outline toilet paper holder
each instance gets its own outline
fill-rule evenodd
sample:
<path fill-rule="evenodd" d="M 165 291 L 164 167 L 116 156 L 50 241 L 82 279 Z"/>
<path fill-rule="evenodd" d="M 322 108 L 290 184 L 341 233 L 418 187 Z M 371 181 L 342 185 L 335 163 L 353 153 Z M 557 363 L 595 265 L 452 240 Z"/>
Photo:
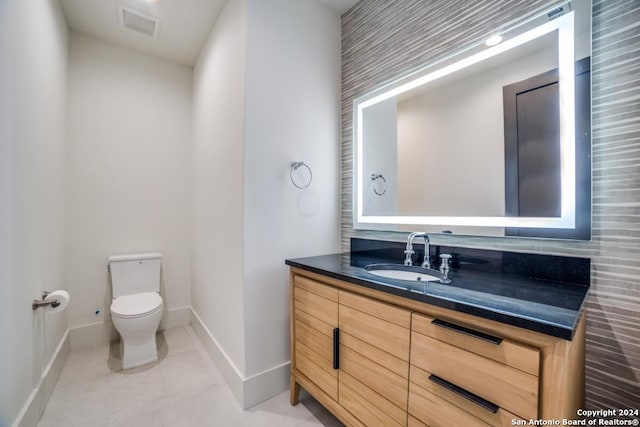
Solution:
<path fill-rule="evenodd" d="M 52 292 L 44 291 L 43 291 L 41 300 L 33 300 L 32 303 L 32 310 L 36 310 L 41 307 L 48 306 L 57 307 L 60 305 L 60 301 L 57 299 L 50 300 L 46 300 L 46 297 Z"/>

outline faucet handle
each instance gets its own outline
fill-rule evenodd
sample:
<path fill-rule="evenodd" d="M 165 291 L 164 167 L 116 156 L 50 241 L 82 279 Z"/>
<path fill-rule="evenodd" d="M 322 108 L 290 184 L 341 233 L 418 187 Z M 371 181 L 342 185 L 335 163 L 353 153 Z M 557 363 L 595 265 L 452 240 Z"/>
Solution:
<path fill-rule="evenodd" d="M 442 253 L 441 255 L 440 253 L 441 265 L 449 266 L 449 261 L 451 260 L 452 256 L 451 254 L 446 253 Z"/>
<path fill-rule="evenodd" d="M 404 264 L 406 266 L 413 266 L 412 257 L 415 253 L 415 250 L 411 249 L 408 249 L 404 250 L 405 257 Z"/>
<path fill-rule="evenodd" d="M 447 253 L 440 254 L 440 256 L 441 261 L 440 264 L 440 271 L 447 277 L 450 268 L 449 263 L 452 257 L 452 255 Z"/>

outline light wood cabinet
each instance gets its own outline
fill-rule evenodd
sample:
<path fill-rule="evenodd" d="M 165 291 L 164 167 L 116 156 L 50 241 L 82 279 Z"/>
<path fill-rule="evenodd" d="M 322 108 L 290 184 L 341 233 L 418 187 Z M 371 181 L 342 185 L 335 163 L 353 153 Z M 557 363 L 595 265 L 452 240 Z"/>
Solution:
<path fill-rule="evenodd" d="M 333 335 L 338 326 L 338 289 L 312 281 L 301 276 L 296 276 L 293 281 L 292 337 L 293 349 L 292 360 L 295 360 L 297 371 L 311 380 L 324 393 L 334 400 L 338 400 L 338 373 L 333 364 Z"/>
<path fill-rule="evenodd" d="M 551 419 L 574 418 L 584 401 L 584 314 L 579 324 L 573 340 L 569 341 L 381 292 L 297 268 L 291 268 L 291 404 L 297 404 L 300 385 L 348 426 L 387 426 L 512 425 L 512 419 Z"/>
<path fill-rule="evenodd" d="M 366 425 L 405 426 L 407 417 L 408 379 L 408 365 L 410 353 L 410 334 L 411 312 L 400 308 L 349 292 L 340 290 L 339 297 L 340 362 L 339 367 L 339 404 L 353 414 Z"/>

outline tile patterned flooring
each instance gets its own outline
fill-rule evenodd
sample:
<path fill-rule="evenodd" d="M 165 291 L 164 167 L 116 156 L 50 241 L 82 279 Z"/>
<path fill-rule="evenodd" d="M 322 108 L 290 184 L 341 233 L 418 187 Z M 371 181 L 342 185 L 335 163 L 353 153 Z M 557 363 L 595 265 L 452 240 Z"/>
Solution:
<path fill-rule="evenodd" d="M 243 411 L 235 400 L 222 377 L 191 327 L 187 326 L 170 329 L 158 334 L 159 362 L 142 367 L 122 372 L 119 352 L 117 343 L 110 346 L 74 349 L 70 353 L 58 383 L 39 423 L 38 427 L 103 427 L 127 426 L 138 427 L 198 427 L 202 426 L 233 427 L 275 426 L 280 427 L 309 427 L 314 426 L 337 427 L 343 425 L 309 395 L 301 392 L 301 403 L 294 407 L 290 406 L 288 391 L 249 409 Z"/>

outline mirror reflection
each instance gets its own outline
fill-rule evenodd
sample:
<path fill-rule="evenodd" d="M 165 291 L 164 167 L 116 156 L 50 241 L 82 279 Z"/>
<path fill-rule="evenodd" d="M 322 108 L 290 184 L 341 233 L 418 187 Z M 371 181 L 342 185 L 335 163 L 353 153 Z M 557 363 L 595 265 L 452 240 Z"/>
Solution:
<path fill-rule="evenodd" d="M 513 47 L 452 72 L 445 73 L 411 88 L 393 93 L 394 89 L 413 81 L 405 78 L 397 84 L 357 99 L 354 106 L 354 127 L 357 177 L 354 224 L 356 228 L 408 230 L 414 225 L 433 225 L 429 231 L 440 231 L 446 228 L 455 232 L 477 234 L 590 239 L 590 145 L 589 10 L 577 12 L 579 20 L 572 56 L 575 60 L 575 74 L 568 80 L 562 74 L 563 41 L 562 28 L 543 32 Z M 506 36 L 515 39 L 525 32 L 532 32 L 530 21 L 526 31 L 517 29 Z M 565 8 L 562 18 L 573 17 L 575 11 Z M 413 80 L 437 73 L 431 68 L 428 74 L 417 74 Z M 568 93 L 576 101 L 562 105 Z M 575 123 L 575 129 L 567 133 L 567 123 Z M 457 62 L 451 61 L 439 69 L 444 70 Z M 362 145 L 358 150 L 357 141 L 360 136 Z M 571 90 L 566 89 L 567 82 L 571 83 Z"/>

